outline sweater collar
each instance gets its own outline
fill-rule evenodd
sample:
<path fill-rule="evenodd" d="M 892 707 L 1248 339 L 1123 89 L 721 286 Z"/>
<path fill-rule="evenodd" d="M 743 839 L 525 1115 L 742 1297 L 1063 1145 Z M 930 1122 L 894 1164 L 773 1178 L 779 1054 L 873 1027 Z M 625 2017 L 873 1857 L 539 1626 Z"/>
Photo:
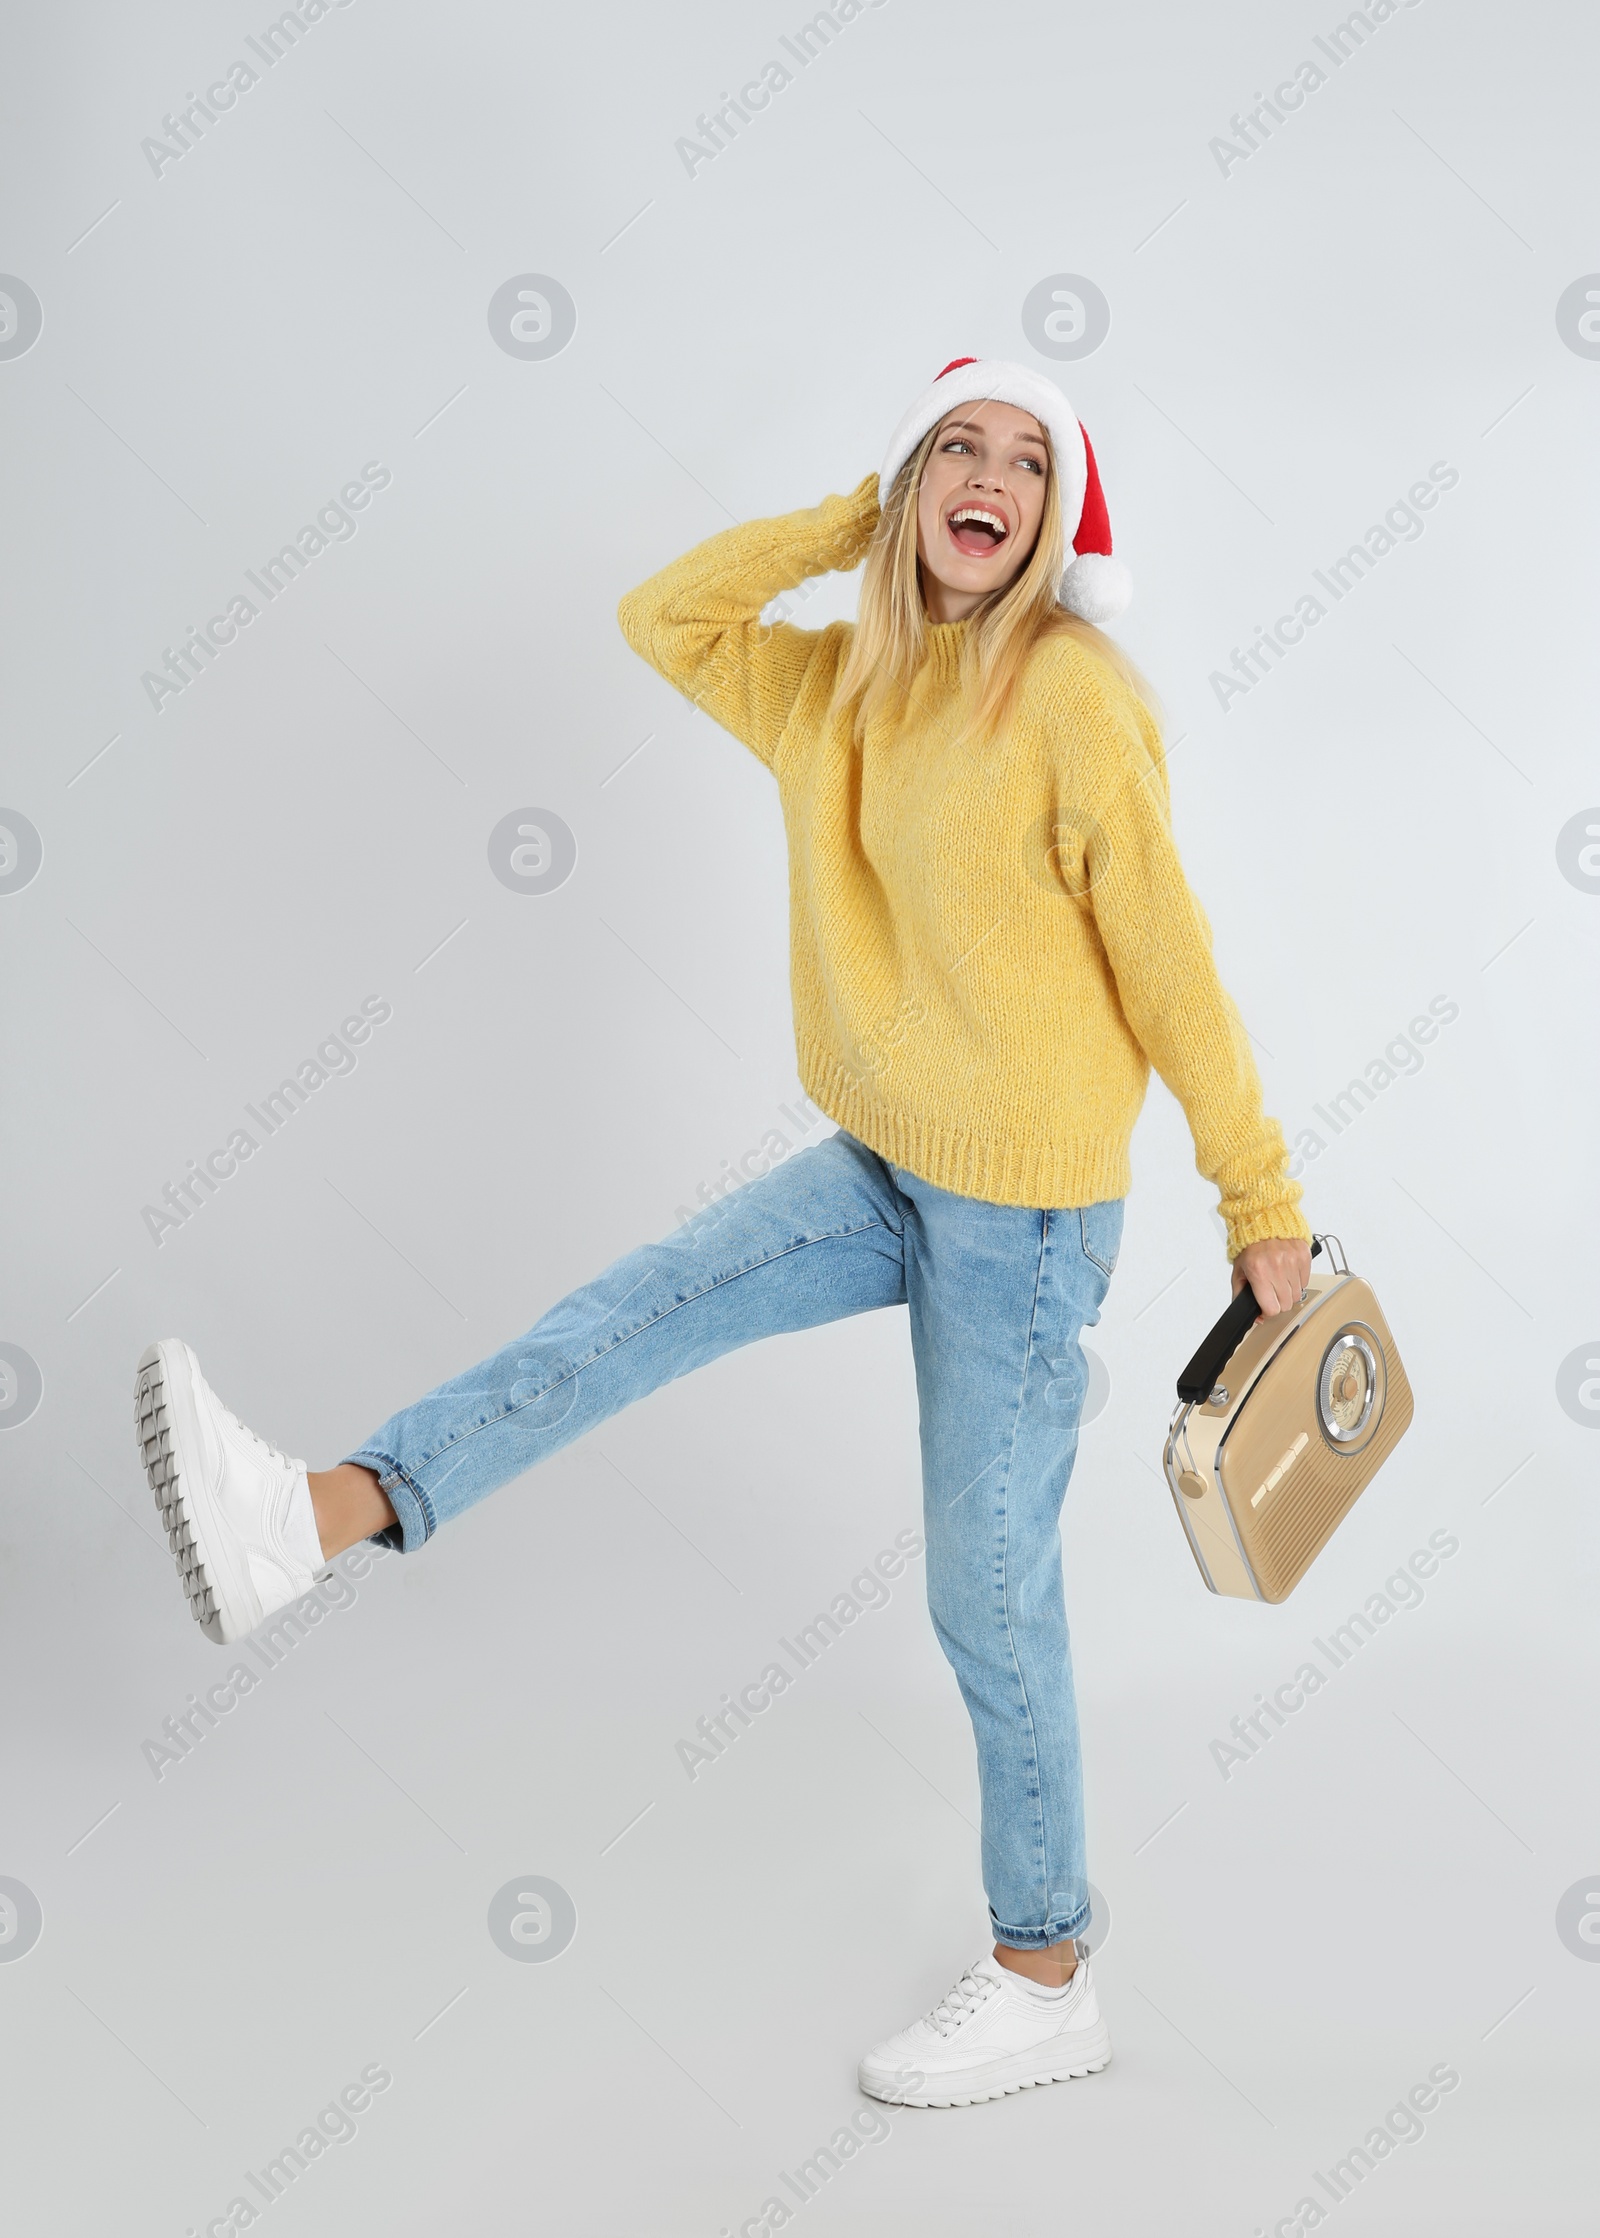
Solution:
<path fill-rule="evenodd" d="M 932 679 L 940 686 L 954 688 L 960 681 L 962 655 L 969 631 L 968 619 L 951 623 L 926 623 L 927 662 Z"/>

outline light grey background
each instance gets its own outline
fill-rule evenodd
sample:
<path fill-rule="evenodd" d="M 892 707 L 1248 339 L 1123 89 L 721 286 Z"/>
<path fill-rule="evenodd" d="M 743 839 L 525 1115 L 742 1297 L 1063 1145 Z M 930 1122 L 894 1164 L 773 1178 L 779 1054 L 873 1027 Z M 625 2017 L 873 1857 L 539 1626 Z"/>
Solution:
<path fill-rule="evenodd" d="M 801 2212 L 832 2230 L 1267 2230 L 1438 2061 L 1461 2085 L 1361 2186 L 1352 2230 L 1589 2231 L 1599 1975 L 1558 1933 L 1557 1906 L 1600 1862 L 1592 1715 L 1597 1407 L 1557 1402 L 1562 1362 L 1596 1357 L 1593 1021 L 1600 898 L 1558 863 L 1557 834 L 1595 804 L 1596 364 L 1557 333 L 1559 298 L 1599 265 L 1590 14 L 1427 0 L 1397 9 L 1255 153 L 1223 170 L 1209 143 L 1342 20 L 1311 5 L 873 5 L 692 178 L 673 144 L 807 19 L 781 9 L 352 5 L 334 8 L 159 177 L 140 145 L 272 20 L 235 7 L 32 9 L 14 22 L 3 83 L 4 269 L 38 294 L 43 332 L 0 369 L 9 628 L 1 798 L 42 836 L 38 875 L 3 896 L 5 1221 L 0 1336 L 39 1365 L 38 1409 L 0 1437 L 6 1874 L 37 1896 L 43 1934 L 0 1978 L 5 2180 L 17 2228 L 198 2233 L 369 2062 L 394 2083 L 263 2218 L 303 2232 L 553 2227 L 582 2238 L 736 2230 L 857 2108 L 853 2063 L 984 1948 L 970 1730 L 909 1575 L 694 1783 L 674 1748 L 918 1513 L 914 1399 L 903 1315 L 882 1315 L 737 1355 L 651 1400 L 462 1520 L 415 1561 L 389 1560 L 159 1780 L 142 1747 L 227 1665 L 187 1618 L 129 1436 L 133 1363 L 152 1336 L 181 1333 L 243 1419 L 318 1466 L 675 1216 L 793 1102 L 782 829 L 767 773 L 627 652 L 617 597 L 703 535 L 855 486 L 910 398 L 953 355 L 1026 358 L 1058 373 L 1093 438 L 1137 600 L 1118 630 L 1165 698 L 1178 840 L 1290 1135 L 1439 996 L 1460 1016 L 1305 1172 L 1308 1211 L 1377 1285 L 1417 1390 L 1416 1428 L 1289 1604 L 1266 1610 L 1205 1594 L 1156 1471 L 1174 1374 L 1227 1295 L 1222 1245 L 1179 1109 L 1157 1083 L 1138 1131 L 1124 1255 L 1094 1344 L 1111 1398 L 1085 1432 L 1064 1526 L 1096 1879 L 1117 1921 L 1100 1970 L 1117 2056 L 1101 2078 L 963 2113 L 902 2114 Z M 159 1246 L 140 1212 L 368 995 L 394 1008 L 360 1059 Z M 139 680 L 372 459 L 392 482 L 198 681 L 154 711 Z M 1270 678 L 1222 711 L 1208 679 L 1440 459 L 1460 481 Z M 1282 1732 L 1225 1781 L 1210 1746 L 1437 1531 L 1458 1551 Z M 570 1892 L 577 1935 L 552 1964 L 510 1964 L 488 1932 L 490 1898 L 524 1874 Z M 1029 290 L 1066 271 L 1104 290 L 1110 335 L 1075 364 L 1038 358 L 1020 326 Z M 509 892 L 487 861 L 493 827 L 532 804 L 571 827 L 577 867 L 549 893 Z M 489 299 L 520 274 L 556 277 L 578 310 L 571 342 L 540 361 L 495 346 Z M 803 616 L 849 612 L 854 584 L 831 581 Z"/>

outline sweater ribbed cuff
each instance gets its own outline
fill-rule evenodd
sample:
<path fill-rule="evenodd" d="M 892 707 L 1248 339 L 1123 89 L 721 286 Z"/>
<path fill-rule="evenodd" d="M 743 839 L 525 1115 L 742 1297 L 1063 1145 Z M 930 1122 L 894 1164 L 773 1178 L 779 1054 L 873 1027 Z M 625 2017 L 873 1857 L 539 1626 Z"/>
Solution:
<path fill-rule="evenodd" d="M 1285 1196 L 1251 1214 L 1245 1219 L 1228 1224 L 1227 1256 L 1231 1264 L 1249 1244 L 1272 1239 L 1312 1241 L 1312 1231 L 1298 1207 L 1299 1187 L 1293 1184 L 1293 1197 Z"/>

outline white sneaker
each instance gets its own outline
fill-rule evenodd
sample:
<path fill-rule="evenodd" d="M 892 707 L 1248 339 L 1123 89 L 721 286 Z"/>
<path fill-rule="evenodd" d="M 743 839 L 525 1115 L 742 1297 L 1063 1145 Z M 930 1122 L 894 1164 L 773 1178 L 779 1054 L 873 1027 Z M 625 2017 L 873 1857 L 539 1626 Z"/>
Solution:
<path fill-rule="evenodd" d="M 1103 2070 L 1111 2056 L 1109 2032 L 1099 2013 L 1087 1952 L 1080 1941 L 1078 1965 L 1060 1997 L 1037 1997 L 1026 1979 L 987 1955 L 976 1962 L 930 2012 L 870 2051 L 859 2065 L 858 2080 L 863 2092 L 891 2103 L 923 2107 L 947 2107 L 979 2103 L 1040 2084 Z"/>
<path fill-rule="evenodd" d="M 222 1645 L 242 1639 L 273 1612 L 306 1593 L 328 1566 L 322 1554 L 304 1463 L 285 1456 L 245 1427 L 207 1386 L 192 1348 L 171 1338 L 148 1347 L 137 1367 L 134 1424 L 143 1462 L 194 1617 L 209 1638 Z"/>

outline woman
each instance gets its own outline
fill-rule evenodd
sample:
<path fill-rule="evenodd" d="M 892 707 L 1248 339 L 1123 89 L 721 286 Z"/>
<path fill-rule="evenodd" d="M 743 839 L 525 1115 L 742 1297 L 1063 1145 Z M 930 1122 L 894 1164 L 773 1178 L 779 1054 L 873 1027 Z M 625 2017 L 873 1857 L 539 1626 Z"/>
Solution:
<path fill-rule="evenodd" d="M 1078 1740 L 1057 1530 L 1087 1379 L 1079 1331 L 1097 1320 L 1119 1252 L 1131 1133 L 1153 1062 L 1186 1109 L 1200 1171 L 1218 1186 L 1236 1292 L 1247 1279 L 1266 1314 L 1295 1304 L 1309 1280 L 1309 1234 L 1237 1012 L 1217 980 L 1207 923 L 1175 854 L 1160 737 L 1137 675 L 1098 628 L 1127 598 L 1088 441 L 1059 388 L 1028 367 L 967 359 L 948 366 L 901 420 L 882 468 L 847 497 L 717 534 L 622 600 L 620 620 L 631 645 L 774 770 L 790 846 L 793 993 L 801 1080 L 841 1129 L 558 1303 L 524 1337 L 399 1413 L 332 1470 L 309 1473 L 237 1423 L 176 1339 L 152 1346 L 139 1365 L 136 1410 L 141 1447 L 195 1616 L 212 1639 L 231 1642 L 307 1589 L 328 1559 L 367 1535 L 412 1552 L 457 1513 L 661 1383 L 750 1340 L 893 1304 L 908 1304 L 919 1395 L 929 1607 L 975 1728 L 981 1790 L 983 1874 L 995 1944 L 930 2012 L 861 2061 L 862 2089 L 905 2104 L 960 2105 L 1105 2067 L 1111 2052 L 1080 1934 L 1089 1914 Z M 858 623 L 809 632 L 760 619 L 779 594 L 865 559 Z"/>

